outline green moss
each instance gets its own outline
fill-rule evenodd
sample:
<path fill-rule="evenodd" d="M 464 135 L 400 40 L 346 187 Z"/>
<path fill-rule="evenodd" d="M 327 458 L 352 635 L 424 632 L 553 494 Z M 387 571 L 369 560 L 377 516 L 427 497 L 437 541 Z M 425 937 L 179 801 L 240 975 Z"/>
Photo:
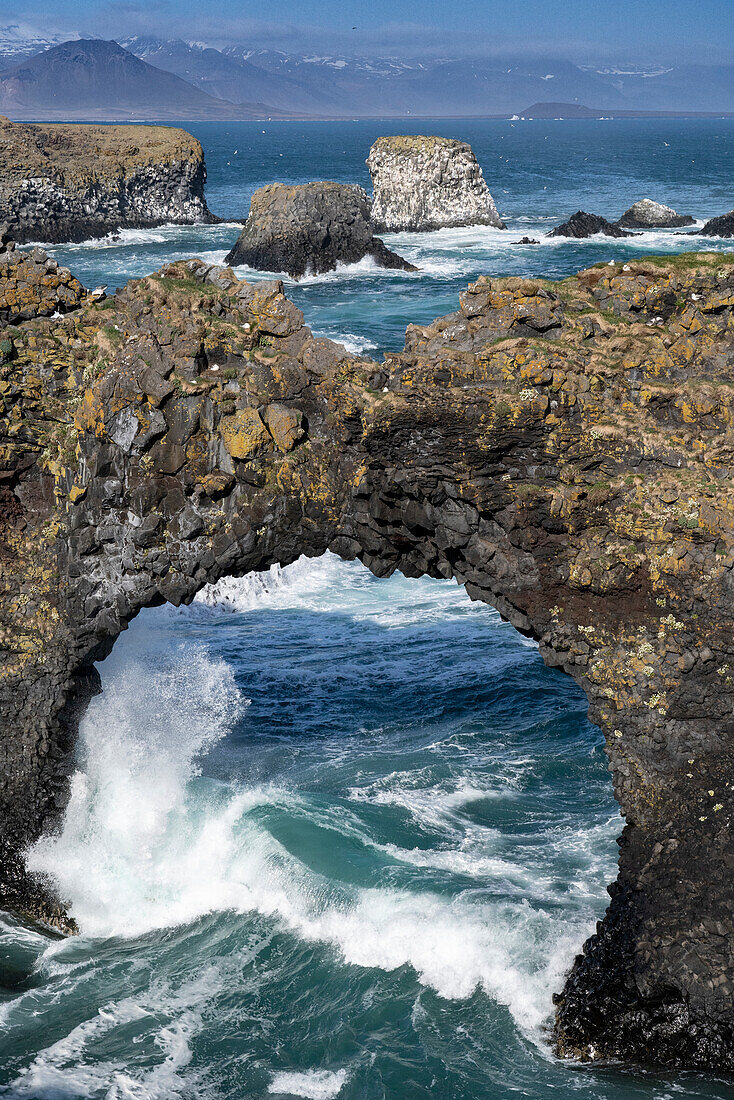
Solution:
<path fill-rule="evenodd" d="M 120 344 L 123 339 L 123 333 L 112 324 L 104 326 L 103 331 L 110 341 L 115 344 Z"/>
<path fill-rule="evenodd" d="M 638 262 L 652 265 L 658 267 L 671 267 L 678 270 L 694 270 L 701 267 L 721 266 L 722 264 L 734 262 L 734 253 L 714 252 L 689 252 L 671 255 L 651 257 L 646 257 Z"/>
<path fill-rule="evenodd" d="M 454 148 L 464 143 L 455 140 L 442 137 L 425 135 L 393 135 L 391 136 L 383 136 L 377 139 L 372 148 L 382 149 L 398 153 L 412 153 L 427 149 L 433 146 L 448 148 Z"/>

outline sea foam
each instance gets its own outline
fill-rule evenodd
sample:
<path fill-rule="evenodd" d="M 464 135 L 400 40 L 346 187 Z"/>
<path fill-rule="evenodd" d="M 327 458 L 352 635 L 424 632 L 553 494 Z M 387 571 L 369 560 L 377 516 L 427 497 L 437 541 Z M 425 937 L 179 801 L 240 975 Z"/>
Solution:
<path fill-rule="evenodd" d="M 405 806 L 422 830 L 441 830 L 456 854 L 425 854 L 383 845 L 386 858 L 427 869 L 428 877 L 420 887 L 351 886 L 318 874 L 274 837 L 267 825 L 269 813 L 302 814 L 332 833 L 335 850 L 347 831 L 359 839 L 359 826 L 350 824 L 348 805 L 314 818 L 308 794 L 280 783 L 223 782 L 201 775 L 203 758 L 247 712 L 229 665 L 194 646 L 176 645 L 177 613 L 153 613 L 154 631 L 137 619 L 103 668 L 104 692 L 93 700 L 80 729 L 84 760 L 75 775 L 62 833 L 41 839 L 28 856 L 31 869 L 52 876 L 84 935 L 136 937 L 153 930 L 191 923 L 213 911 L 256 912 L 300 939 L 329 946 L 340 964 L 390 971 L 409 966 L 421 984 L 447 999 L 467 998 L 478 988 L 509 1009 L 518 1025 L 536 1035 L 551 1009 L 550 992 L 559 985 L 568 960 L 598 916 L 593 905 L 565 915 L 545 903 L 553 896 L 545 875 L 523 875 L 500 858 L 492 862 L 492 830 L 483 830 L 483 855 L 465 850 L 461 867 L 462 816 L 473 803 L 489 798 L 512 798 L 524 762 L 499 772 L 491 782 L 460 778 L 448 785 L 405 773 L 351 789 L 352 805 Z M 350 608 L 357 618 L 375 613 L 374 581 L 361 566 L 327 557 L 241 581 L 221 582 L 200 595 L 199 615 L 227 605 L 239 611 L 254 607 Z M 432 888 L 430 873 L 441 869 L 498 884 L 514 879 L 514 888 L 500 897 L 481 888 L 448 895 Z M 438 582 L 420 594 L 439 614 L 457 602 L 456 590 Z M 399 623 L 410 582 L 394 578 L 392 613 Z"/>
<path fill-rule="evenodd" d="M 348 1075 L 346 1070 L 341 1069 L 336 1071 L 316 1070 L 301 1072 L 280 1072 L 275 1075 L 268 1089 L 270 1094 L 301 1097 L 305 1100 L 334 1100 L 342 1090 Z"/>

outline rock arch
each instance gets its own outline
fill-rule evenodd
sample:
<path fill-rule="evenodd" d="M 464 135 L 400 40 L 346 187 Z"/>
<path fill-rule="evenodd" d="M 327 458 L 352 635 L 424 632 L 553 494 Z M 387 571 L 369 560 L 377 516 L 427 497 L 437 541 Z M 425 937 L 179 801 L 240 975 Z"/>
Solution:
<path fill-rule="evenodd" d="M 65 803 L 68 765 L 80 714 L 97 685 L 94 667 L 137 611 L 160 602 L 188 602 L 205 583 L 330 550 L 347 559 L 358 557 L 375 573 L 453 577 L 538 641 L 545 661 L 569 673 L 587 694 L 590 716 L 604 731 L 616 796 L 627 819 L 610 909 L 575 964 L 558 999 L 556 1038 L 560 1053 L 584 1058 L 613 1057 L 722 1070 L 733 1069 L 734 979 L 730 822 L 734 805 L 732 679 L 734 320 L 734 264 L 712 254 L 593 268 L 565 282 L 480 279 L 461 296 L 459 311 L 425 327 L 409 326 L 404 350 L 377 364 L 312 335 L 277 281 L 250 285 L 196 260 L 169 266 L 104 300 L 95 299 L 36 252 L 20 257 L 0 255 L 0 316 L 19 323 L 0 333 L 0 562 L 2 833 L 0 902 L 60 921 L 64 912 L 24 874 L 22 848 L 56 820 Z"/>

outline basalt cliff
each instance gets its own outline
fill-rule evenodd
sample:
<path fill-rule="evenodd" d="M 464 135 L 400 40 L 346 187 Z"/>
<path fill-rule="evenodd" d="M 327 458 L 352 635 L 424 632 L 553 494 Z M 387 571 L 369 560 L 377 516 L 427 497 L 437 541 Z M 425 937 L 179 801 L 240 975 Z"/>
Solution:
<path fill-rule="evenodd" d="M 378 138 L 371 148 L 367 161 L 373 184 L 372 221 L 376 232 L 429 231 L 445 227 L 457 227 L 481 224 L 505 229 L 480 167 L 469 144 L 452 139 L 427 136 L 388 136 Z"/>
<path fill-rule="evenodd" d="M 427 326 L 409 326 L 404 348 L 378 364 L 312 335 L 278 281 L 251 285 L 198 260 L 172 265 L 97 302 L 66 272 L 43 269 L 43 255 L 0 254 L 0 547 L 0 718 L 0 902 L 64 924 L 63 904 L 24 871 L 23 847 L 57 822 L 65 804 L 79 716 L 100 682 L 93 664 L 109 653 L 122 629 L 144 606 L 188 602 L 205 583 L 326 551 L 361 560 L 377 575 L 452 577 L 538 642 L 544 661 L 570 675 L 587 693 L 590 716 L 603 732 L 616 795 L 625 819 L 609 910 L 573 965 L 556 1005 L 555 1048 L 572 1059 L 608 1058 L 727 1072 L 734 1070 L 734 844 L 731 837 L 734 808 L 734 257 L 705 254 L 594 267 L 564 281 L 481 278 L 462 294 L 458 311 Z"/>
<path fill-rule="evenodd" d="M 39 241 L 54 243 L 83 240 L 105 235 L 123 228 L 146 228 L 166 223 L 185 224 L 216 221 L 207 208 L 204 193 L 206 170 L 201 144 L 184 130 L 158 126 L 120 126 L 14 123 L 0 116 L 0 222 L 5 224 L 11 236 L 18 242 Z"/>

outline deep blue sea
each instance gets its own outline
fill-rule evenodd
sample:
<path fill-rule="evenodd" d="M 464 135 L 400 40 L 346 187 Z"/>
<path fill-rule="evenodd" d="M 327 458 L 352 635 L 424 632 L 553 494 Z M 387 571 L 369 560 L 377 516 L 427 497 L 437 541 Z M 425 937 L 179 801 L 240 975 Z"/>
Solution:
<path fill-rule="evenodd" d="M 605 907 L 621 826 L 598 730 L 587 721 L 584 696 L 565 676 L 544 667 L 535 647 L 450 581 L 375 580 L 362 566 L 329 556 L 206 589 L 189 609 L 164 608 L 141 613 L 100 668 L 104 687 L 83 721 L 70 803 L 60 835 L 43 838 L 28 855 L 31 866 L 54 879 L 82 930 L 78 938 L 53 939 L 5 914 L 0 920 L 0 1095 L 31 1100 L 170 1100 L 420 1100 L 495 1100 L 582 1097 L 591 1100 L 734 1100 L 730 1083 L 693 1075 L 666 1076 L 557 1062 L 547 1046 L 552 994 Z M 471 141 L 509 230 L 478 228 L 388 237 L 390 245 L 421 266 L 414 276 L 360 265 L 286 286 L 314 329 L 374 355 L 402 346 L 404 327 L 454 309 L 460 289 L 479 273 L 563 275 L 600 260 L 727 244 L 664 232 L 626 241 L 543 239 L 540 235 L 580 207 L 612 218 L 647 195 L 703 220 L 734 206 L 734 120 L 570 122 L 438 122 L 410 128 Z M 89 285 L 117 286 L 172 259 L 197 254 L 220 260 L 236 237 L 254 189 L 269 181 L 331 178 L 368 184 L 364 161 L 374 137 L 407 128 L 390 122 L 192 124 L 208 155 L 210 208 L 233 222 L 215 227 L 167 228 L 53 250 Z M 539 246 L 513 245 L 523 234 L 542 238 Z"/>

